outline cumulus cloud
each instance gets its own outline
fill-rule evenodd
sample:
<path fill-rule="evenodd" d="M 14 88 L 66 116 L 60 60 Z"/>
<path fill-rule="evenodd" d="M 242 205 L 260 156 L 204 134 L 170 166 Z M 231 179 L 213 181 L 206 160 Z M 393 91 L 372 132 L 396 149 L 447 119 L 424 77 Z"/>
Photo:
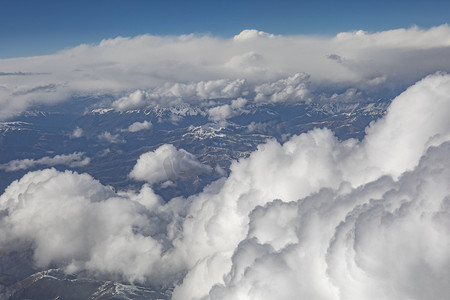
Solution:
<path fill-rule="evenodd" d="M 127 130 L 130 132 L 137 132 L 143 130 L 147 130 L 152 128 L 152 123 L 148 121 L 143 121 L 145 122 L 135 122 L 128 127 Z"/>
<path fill-rule="evenodd" d="M 161 245 L 150 236 L 156 228 L 151 223 L 152 208 L 159 205 L 160 199 L 145 185 L 139 194 L 129 194 L 125 197 L 115 194 L 111 188 L 103 186 L 88 175 L 69 172 L 59 172 L 53 169 L 31 172 L 9 186 L 0 199 L 1 210 L 7 210 L 8 216 L 0 221 L 5 230 L 1 236 L 3 247 L 7 247 L 8 238 L 18 238 L 23 242 L 32 242 L 35 248 L 34 257 L 37 266 L 45 266 L 51 263 L 63 263 L 68 272 L 84 269 L 106 272 L 112 274 L 119 273 L 133 281 L 142 281 L 147 271 L 139 272 L 153 267 L 162 250 Z"/>
<path fill-rule="evenodd" d="M 369 126 L 364 140 L 338 140 L 329 129 L 317 129 L 291 138 L 282 145 L 273 139 L 246 158 L 232 163 L 230 175 L 211 184 L 200 193 L 187 198 L 175 198 L 164 204 L 149 186 L 171 178 L 165 171 L 165 162 L 170 162 L 176 175 L 175 161 L 188 167 L 179 170 L 207 170 L 192 155 L 171 145 L 165 145 L 140 157 L 129 177 L 146 182 L 139 191 L 116 192 L 85 174 L 47 170 L 31 172 L 9 186 L 0 198 L 1 245 L 32 245 L 36 265 L 44 267 L 52 263 L 71 271 L 86 270 L 132 281 L 174 284 L 172 299 L 426 299 L 447 299 L 450 292 L 448 287 L 449 273 L 450 167 L 450 125 L 446 113 L 450 108 L 450 75 L 439 73 L 425 78 L 394 99 L 385 116 Z"/>
<path fill-rule="evenodd" d="M 90 158 L 85 156 L 85 153 L 79 152 L 75 152 L 71 154 L 67 154 L 57 155 L 53 157 L 46 156 L 39 159 L 29 159 L 13 160 L 7 163 L 0 165 L 0 170 L 5 170 L 3 171 L 9 172 L 21 170 L 24 170 L 38 166 L 46 166 L 65 165 L 71 167 L 79 167 L 88 165 L 90 162 Z"/>
<path fill-rule="evenodd" d="M 232 257 L 233 264 L 231 270 L 226 276 L 223 284 L 214 286 L 209 293 L 212 299 L 272 299 L 276 298 L 291 299 L 305 298 L 314 299 L 423 299 L 427 298 L 446 299 L 450 291 L 444 281 L 449 278 L 447 246 L 442 246 L 448 242 L 448 213 L 447 202 L 450 190 L 441 184 L 450 178 L 448 159 L 450 151 L 450 144 L 431 149 L 423 158 L 418 167 L 411 172 L 407 172 L 397 181 L 384 177 L 353 191 L 344 185 L 335 190 L 325 189 L 314 195 L 295 202 L 274 201 L 258 207 L 252 212 L 247 237 L 240 242 Z M 443 159 L 445 167 L 438 162 Z"/>
<path fill-rule="evenodd" d="M 130 173 L 130 177 L 136 180 L 145 181 L 151 184 L 159 183 L 169 181 L 173 182 L 179 179 L 183 179 L 195 176 L 202 173 L 207 173 L 212 171 L 212 167 L 200 163 L 194 155 L 182 149 L 176 149 L 172 144 L 164 144 L 154 151 L 145 153 L 140 156 L 136 164 Z"/>
<path fill-rule="evenodd" d="M 243 108 L 247 102 L 247 100 L 243 98 L 239 98 L 232 101 L 231 104 L 227 104 L 219 106 L 216 106 L 212 108 L 208 109 L 208 111 L 209 119 L 217 122 L 224 121 L 230 118 L 240 114 L 244 111 Z"/>
<path fill-rule="evenodd" d="M 127 96 L 121 98 L 117 100 L 113 103 L 113 107 L 117 110 L 120 111 L 128 109 L 140 108 L 144 106 L 145 106 L 146 102 L 147 94 L 146 92 L 140 90 L 136 90 L 136 91 Z"/>
<path fill-rule="evenodd" d="M 247 159 L 233 165 L 231 174 L 218 191 L 208 191 L 195 197 L 188 214 L 196 217 L 185 219 L 183 237 L 179 240 L 182 251 L 188 252 L 187 257 L 193 258 L 191 272 L 174 292 L 174 299 L 194 299 L 209 295 L 212 299 L 253 298 L 269 299 L 278 298 L 297 299 L 300 295 L 307 298 L 339 299 L 339 290 L 355 284 L 363 288 L 371 274 L 357 269 L 360 258 L 355 258 L 353 263 L 357 272 L 339 285 L 329 280 L 329 247 L 333 242 L 342 222 L 361 211 L 366 219 L 371 221 L 370 230 L 378 231 L 376 219 L 371 219 L 371 214 L 390 224 L 396 217 L 389 214 L 379 216 L 377 203 L 382 203 L 391 212 L 397 213 L 399 225 L 409 227 L 408 221 L 404 221 L 401 206 L 408 207 L 407 193 L 416 195 L 419 202 L 424 201 L 426 193 L 422 197 L 416 194 L 417 182 L 405 184 L 404 178 L 410 177 L 421 182 L 435 181 L 444 183 L 450 172 L 442 172 L 434 153 L 448 156 L 448 144 L 440 146 L 438 150 L 429 150 L 430 141 L 439 135 L 448 137 L 449 129 L 446 115 L 441 111 L 449 111 L 450 97 L 446 91 L 450 86 L 450 75 L 436 74 L 425 79 L 409 89 L 395 100 L 384 118 L 371 126 L 364 141 L 349 140 L 340 142 L 328 129 L 318 129 L 292 138 L 282 145 L 274 141 L 267 143 Z M 423 210 L 433 207 L 438 214 L 449 191 L 446 186 L 436 194 L 431 193 L 437 186 L 430 187 L 428 201 L 413 214 L 420 216 Z M 414 122 L 414 115 L 407 114 L 409 106 L 414 112 L 416 102 L 422 104 L 421 128 L 416 139 L 401 139 L 402 130 L 410 132 L 413 137 L 416 131 L 409 131 L 410 122 Z M 412 273 L 418 261 L 423 261 L 419 250 L 401 265 L 405 274 Z M 387 271 L 392 266 L 382 257 L 383 247 L 378 245 L 379 252 L 368 259 L 368 263 L 377 262 Z M 359 298 L 377 299 L 372 289 L 379 284 L 371 280 L 368 288 Z M 368 240 L 368 249 L 380 241 L 369 233 L 359 238 Z M 397 290 L 391 291 L 387 285 L 380 293 L 395 300 Z M 392 203 L 384 203 L 383 198 L 389 197 L 389 193 L 396 193 L 397 197 Z M 405 154 L 408 158 L 388 167 L 388 162 L 394 162 L 395 158 Z M 442 235 L 447 235 L 442 226 L 428 225 Z M 205 274 L 217 280 L 210 286 L 203 280 Z M 393 259 L 403 250 L 399 240 Z M 335 262 L 345 269 L 345 261 L 342 256 Z M 419 163 L 421 155 L 423 161 L 434 161 L 422 168 Z M 411 233 L 421 226 L 412 221 Z M 377 159 L 367 159 L 383 148 Z M 414 287 L 414 276 L 408 278 L 408 285 Z M 442 273 L 438 267 L 438 274 L 428 273 L 436 278 Z M 350 245 L 347 250 L 358 249 L 356 245 Z M 202 286 L 202 289 L 191 290 L 193 286 Z M 232 261 L 224 259 L 222 255 L 228 255 Z M 379 272 L 379 280 L 383 280 L 383 272 Z M 341 280 L 341 273 L 332 280 Z M 409 244 L 419 243 L 420 237 Z M 434 146 L 447 139 L 439 139 Z M 385 139 L 378 139 L 378 135 L 384 135 Z M 435 173 L 436 178 L 427 177 Z M 380 235 L 389 232 L 387 228 Z M 428 270 L 426 262 L 422 267 Z M 432 260 L 433 253 L 427 259 Z M 412 297 L 409 293 L 404 298 Z"/>
<path fill-rule="evenodd" d="M 362 92 L 355 88 L 349 88 L 344 92 L 340 94 L 335 93 L 328 98 L 326 99 L 329 100 L 339 102 L 353 102 L 364 101 L 363 97 Z"/>
<path fill-rule="evenodd" d="M 388 109 L 386 116 L 366 129 L 367 136 L 354 156 L 365 156 L 366 166 L 353 169 L 354 174 L 349 176 L 353 182 L 359 182 L 356 178 L 364 173 L 363 177 L 373 179 L 383 174 L 389 174 L 396 178 L 405 171 L 415 167 L 419 159 L 426 151 L 428 147 L 438 145 L 447 139 L 450 128 L 450 120 L 445 116 L 449 108 L 450 75 L 442 73 L 437 73 L 422 80 L 409 88 L 405 92 L 398 96 Z M 353 164 L 351 161 L 346 163 Z"/>
<path fill-rule="evenodd" d="M 252 29 L 243 30 L 243 31 L 237 35 L 235 35 L 233 39 L 236 41 L 244 41 L 259 38 L 271 38 L 276 37 L 272 34 L 266 33 L 267 32 L 260 31 L 253 29 Z"/>
<path fill-rule="evenodd" d="M 247 94 L 245 86 L 245 80 L 242 79 L 230 80 L 221 79 L 212 81 L 202 81 L 194 83 L 184 84 L 179 83 L 173 84 L 167 84 L 149 91 L 138 90 L 113 102 L 112 105 L 116 110 L 121 111 L 139 108 L 161 106 L 166 107 L 186 103 L 198 103 L 202 100 L 213 99 L 231 98 Z"/>
<path fill-rule="evenodd" d="M 255 97 L 255 101 L 260 102 L 301 102 L 308 101 L 308 97 L 310 93 L 308 88 L 309 80 L 309 76 L 305 74 L 298 73 L 285 79 L 281 79 L 275 82 L 260 85 L 255 88 L 256 95 Z"/>
<path fill-rule="evenodd" d="M 255 30 L 245 30 L 231 39 L 195 35 L 168 37 L 145 35 L 129 38 L 120 37 L 103 41 L 95 45 L 82 45 L 47 56 L 9 59 L 0 60 L 0 68 L 4 74 L 21 74 L 15 70 L 26 70 L 27 76 L 1 76 L 0 89 L 0 118 L 5 119 L 21 112 L 34 104 L 51 104 L 68 99 L 75 95 L 97 95 L 106 93 L 118 96 L 114 107 L 121 111 L 145 104 L 171 104 L 213 98 L 242 98 L 248 85 L 252 88 L 266 84 L 269 91 L 261 91 L 261 97 L 277 99 L 282 96 L 302 99 L 300 91 L 277 89 L 270 94 L 270 83 L 302 72 L 310 75 L 311 87 L 321 88 L 325 83 L 329 89 L 357 88 L 376 93 L 389 92 L 393 96 L 425 75 L 441 70 L 450 71 L 450 26 L 443 25 L 427 29 L 421 29 L 416 27 L 371 33 L 361 31 L 340 33 L 334 37 L 288 36 L 276 36 Z M 373 91 L 373 85 L 382 85 L 383 89 Z"/>

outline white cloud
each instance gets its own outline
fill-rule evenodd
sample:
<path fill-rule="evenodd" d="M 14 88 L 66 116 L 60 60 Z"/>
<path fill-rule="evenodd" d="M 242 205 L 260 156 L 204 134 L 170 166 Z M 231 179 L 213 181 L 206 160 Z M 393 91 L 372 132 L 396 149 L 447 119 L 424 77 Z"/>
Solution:
<path fill-rule="evenodd" d="M 145 91 L 137 90 L 136 91 L 128 95 L 117 100 L 113 103 L 113 106 L 116 110 L 121 111 L 129 109 L 132 109 L 144 107 L 146 103 L 147 94 Z"/>
<path fill-rule="evenodd" d="M 285 79 L 281 79 L 275 82 L 267 83 L 260 85 L 255 87 L 256 96 L 255 97 L 255 101 L 260 102 L 308 102 L 309 100 L 310 92 L 308 88 L 309 82 L 309 75 L 302 73 L 298 73 Z"/>
<path fill-rule="evenodd" d="M 225 121 L 225 120 L 238 115 L 244 111 L 243 108 L 247 102 L 247 100 L 243 98 L 237 98 L 239 99 L 232 100 L 231 104 L 227 104 L 213 107 L 213 108 L 208 109 L 208 111 L 209 119 L 217 122 L 221 122 Z"/>
<path fill-rule="evenodd" d="M 356 177 L 374 179 L 383 174 L 388 174 L 397 177 L 405 171 L 415 167 L 419 159 L 430 145 L 437 145 L 447 138 L 450 130 L 450 121 L 447 117 L 447 113 L 450 109 L 449 97 L 450 93 L 450 75 L 441 73 L 429 76 L 410 87 L 405 92 L 398 96 L 388 109 L 386 116 L 370 126 L 366 128 L 367 136 L 359 149 L 355 153 L 356 158 L 364 156 L 365 164 L 353 169 L 353 175 L 348 175 L 354 183 L 359 181 Z M 350 160 L 347 164 L 354 164 Z"/>
<path fill-rule="evenodd" d="M 235 35 L 233 39 L 236 41 L 244 41 L 259 38 L 273 38 L 274 36 L 273 34 L 265 33 L 267 32 L 259 31 L 254 29 L 250 29 L 248 30 L 244 30 L 240 33 L 237 35 Z"/>
<path fill-rule="evenodd" d="M 171 145 L 165 145 L 140 157 L 129 177 L 147 182 L 138 193 L 130 191 L 117 193 L 85 174 L 47 170 L 31 172 L 9 186 L 0 198 L 1 222 L 0 240 L 3 246 L 32 245 L 37 265 L 44 267 L 51 263 L 71 271 L 83 269 L 109 276 L 122 276 L 125 280 L 168 284 L 177 284 L 172 295 L 173 299 L 410 299 L 447 299 L 450 292 L 448 285 L 450 253 L 448 228 L 450 224 L 450 122 L 446 113 L 450 110 L 450 75 L 439 73 L 425 78 L 394 99 L 385 116 L 369 126 L 364 140 L 338 140 L 329 129 L 317 129 L 291 138 L 282 145 L 272 139 L 247 158 L 233 163 L 229 176 L 211 184 L 200 193 L 187 198 L 175 198 L 164 204 L 148 185 L 165 181 L 174 176 L 188 176 L 208 169 L 192 155 Z"/>
<path fill-rule="evenodd" d="M 34 258 L 37 265 L 41 267 L 53 263 L 63 264 L 68 272 L 84 269 L 112 274 L 119 274 L 131 281 L 143 281 L 161 253 L 162 247 L 151 235 L 154 230 L 166 223 L 156 215 L 152 225 L 152 210 L 159 205 L 159 198 L 145 185 L 139 194 L 130 194 L 122 196 L 115 194 L 111 188 L 103 186 L 88 175 L 69 172 L 59 172 L 53 169 L 48 169 L 42 171 L 30 172 L 19 181 L 12 183 L 0 198 L 0 208 L 8 211 L 8 217 L 1 220 L 3 230 L 1 235 L 2 245 L 6 245 L 9 238 L 18 238 L 23 242 L 31 241 L 34 247 Z"/>
<path fill-rule="evenodd" d="M 147 130 L 152 128 L 152 123 L 148 121 L 143 121 L 145 122 L 135 122 L 128 127 L 127 130 L 130 132 L 137 132 L 143 130 Z"/>
<path fill-rule="evenodd" d="M 70 137 L 73 138 L 79 138 L 83 136 L 83 129 L 81 129 L 81 128 L 77 126 L 72 133 Z"/>
<path fill-rule="evenodd" d="M 130 177 L 136 180 L 145 181 L 151 184 L 159 183 L 167 181 L 175 181 L 178 179 L 183 179 L 195 176 L 202 173 L 207 173 L 212 171 L 212 167 L 200 163 L 194 155 L 182 149 L 176 149 L 172 144 L 164 144 L 154 151 L 145 153 L 140 156 L 136 164 L 130 173 Z"/>
<path fill-rule="evenodd" d="M 212 99 L 231 98 L 247 94 L 245 80 L 240 79 L 230 80 L 220 79 L 222 80 L 202 81 L 194 83 L 184 84 L 179 83 L 171 84 L 166 84 L 160 87 L 147 91 L 138 90 L 113 102 L 112 106 L 118 111 L 122 111 L 139 108 L 162 106 L 164 107 L 186 103 L 201 103 L 202 100 Z"/>
<path fill-rule="evenodd" d="M 398 215 L 387 214 L 382 219 L 389 223 L 389 218 L 412 231 L 421 227 L 412 219 L 404 223 L 401 211 L 395 211 L 403 205 L 408 208 L 407 192 L 413 194 L 419 203 L 428 199 L 415 215 L 421 215 L 421 209 L 434 209 L 438 213 L 450 191 L 445 183 L 450 175 L 446 167 L 441 168 L 438 160 L 426 152 L 430 140 L 437 136 L 449 137 L 450 129 L 445 113 L 450 107 L 450 75 L 437 74 L 424 79 L 394 100 L 386 116 L 371 126 L 365 139 L 361 142 L 354 140 L 338 141 L 328 129 L 318 129 L 292 138 L 282 145 L 274 141 L 267 143 L 247 159 L 233 165 L 231 174 L 223 184 L 193 198 L 188 215 L 195 216 L 185 220 L 182 238 L 176 243 L 191 261 L 192 274 L 174 292 L 174 299 L 194 299 L 209 294 L 212 299 L 250 298 L 280 298 L 295 299 L 300 296 L 310 298 L 338 299 L 339 290 L 355 285 L 362 288 L 371 277 L 370 272 L 344 280 L 338 287 L 329 281 L 328 250 L 343 221 L 359 213 L 370 221 L 370 213 L 380 220 L 377 214 L 378 200 L 395 193 L 398 197 L 391 203 L 386 203 L 386 208 Z M 422 261 L 418 250 L 406 261 L 401 262 L 404 274 L 413 273 L 416 262 Z M 417 194 L 417 183 L 405 183 L 408 176 L 415 182 L 437 182 L 421 194 Z M 368 262 L 378 262 L 387 272 L 391 265 L 383 259 L 382 245 L 379 251 Z M 361 295 L 349 299 L 376 299 L 380 296 L 371 288 Z M 218 278 L 216 282 L 208 286 L 199 270 L 207 268 L 211 278 Z M 424 220 L 431 230 L 437 230 L 439 236 L 447 235 L 442 227 Z M 450 153 L 447 143 L 434 152 L 446 156 Z M 394 300 L 396 290 L 391 291 L 387 285 L 381 292 Z M 378 244 L 378 239 L 367 233 L 359 238 Z M 222 256 L 235 252 L 230 274 L 230 264 Z M 429 165 L 416 167 L 422 154 Z M 400 241 L 392 257 L 397 257 L 402 250 Z M 377 233 L 379 223 L 372 221 L 370 229 Z M 437 274 L 427 273 L 437 279 L 443 272 L 437 266 Z M 414 277 L 408 277 L 408 285 L 415 286 Z M 372 286 L 378 286 L 378 281 L 369 281 Z M 410 127 L 421 115 L 420 122 Z M 266 206 L 267 213 L 257 207 Z M 402 231 L 401 226 L 391 238 Z M 381 281 L 386 273 L 379 272 Z M 335 263 L 345 263 L 344 257 Z M 402 298 L 412 298 L 406 292 Z M 354 265 L 358 263 L 361 258 L 355 258 Z M 338 274 L 333 280 L 341 280 Z M 420 243 L 418 238 L 411 244 Z M 404 155 L 406 159 L 395 160 Z M 282 200 L 271 204 L 274 199 Z M 431 267 L 425 263 L 422 268 Z M 432 266 L 439 265 L 440 259 Z M 414 169 L 414 173 L 404 173 Z M 400 181 L 395 181 L 401 173 Z M 427 260 L 432 261 L 432 253 Z M 442 182 L 443 188 L 437 188 Z"/>
<path fill-rule="evenodd" d="M 85 153 L 75 152 L 71 154 L 67 154 L 57 155 L 53 157 L 48 156 L 37 159 L 29 159 L 13 160 L 7 163 L 0 165 L 0 170 L 4 170 L 7 172 L 9 172 L 28 169 L 37 166 L 45 166 L 66 165 L 70 167 L 79 167 L 88 165 L 90 162 L 90 158 L 85 156 Z"/>
<path fill-rule="evenodd" d="M 227 105 L 217 106 L 212 108 L 208 110 L 209 119 L 216 121 L 219 121 L 227 119 L 233 116 L 234 116 L 233 112 L 230 105 L 226 104 Z"/>
<path fill-rule="evenodd" d="M 232 100 L 231 104 L 231 108 L 236 109 L 241 109 L 247 104 L 247 100 L 243 98 L 237 98 L 239 99 Z"/>
<path fill-rule="evenodd" d="M 435 47 L 442 47 L 450 46 L 450 39 L 447 35 L 448 25 L 443 25 L 441 26 L 433 27 L 427 30 L 415 26 L 408 29 L 403 28 L 379 32 L 371 33 L 361 30 L 350 32 L 343 32 L 336 35 L 335 39 L 341 42 L 347 42 L 351 41 L 356 46 L 360 43 L 359 47 L 363 46 L 367 48 L 374 47 L 382 48 L 386 47 L 395 48 L 404 48 L 415 47 L 421 49 L 427 49 Z M 445 37 L 441 40 L 434 39 L 438 36 Z"/>
<path fill-rule="evenodd" d="M 362 32 L 342 33 L 333 38 L 304 36 L 274 36 L 254 30 L 247 30 L 230 39 L 194 35 L 174 37 L 163 37 L 144 35 L 131 38 L 118 38 L 105 40 L 96 45 L 82 45 L 45 56 L 0 60 L 0 68 L 7 75 L 1 76 L 0 89 L 0 119 L 6 119 L 26 109 L 33 104 L 52 104 L 70 98 L 74 95 L 113 93 L 118 99 L 113 106 L 120 111 L 145 104 L 173 105 L 181 102 L 198 103 L 207 98 L 232 98 L 243 97 L 247 87 L 263 86 L 298 73 L 310 74 L 311 86 L 320 88 L 325 85 L 332 90 L 333 85 L 340 91 L 343 85 L 347 88 L 366 89 L 373 92 L 374 85 L 396 93 L 424 76 L 439 70 L 450 71 L 450 26 L 443 25 L 425 30 L 416 27 L 372 33 Z M 286 90 L 271 94 L 261 93 L 265 98 L 289 97 L 293 99 L 299 96 Z M 19 70 L 26 70 L 27 76 L 13 76 Z M 118 97 L 132 93 L 132 97 Z"/>
<path fill-rule="evenodd" d="M 446 299 L 450 292 L 445 282 L 450 275 L 446 267 L 449 259 L 448 246 L 443 246 L 449 241 L 447 228 L 449 212 L 447 202 L 450 190 L 444 182 L 450 179 L 450 166 L 448 162 L 450 148 L 448 143 L 428 152 L 414 171 L 408 172 L 397 182 L 385 177 L 353 190 L 344 185 L 335 190 L 326 189 L 299 201 L 291 202 L 273 201 L 252 211 L 247 237 L 239 244 L 232 258 L 233 265 L 223 284 L 213 287 L 209 294 L 211 299 L 272 299 L 276 298 L 289 299 L 307 298 L 312 299 L 423 299 L 429 297 L 436 299 Z M 445 161 L 445 166 L 441 165 L 440 160 Z"/>

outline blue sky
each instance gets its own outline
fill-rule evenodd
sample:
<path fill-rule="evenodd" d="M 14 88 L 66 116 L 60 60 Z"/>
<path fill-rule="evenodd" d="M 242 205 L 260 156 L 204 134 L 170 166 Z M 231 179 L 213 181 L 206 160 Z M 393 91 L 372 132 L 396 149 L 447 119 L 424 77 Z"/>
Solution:
<path fill-rule="evenodd" d="M 0 21 L 0 58 L 46 54 L 83 43 L 96 43 L 105 38 L 111 38 L 119 36 L 134 36 L 147 33 L 157 35 L 173 35 L 193 33 L 208 34 L 230 37 L 245 29 L 253 28 L 276 34 L 309 34 L 332 35 L 342 31 L 359 30 L 376 31 L 416 25 L 426 28 L 450 22 L 450 1 L 337 1 L 333 0 L 307 1 L 189 1 L 168 0 L 164 1 L 128 0 L 66 1 L 56 0 L 1 0 Z"/>

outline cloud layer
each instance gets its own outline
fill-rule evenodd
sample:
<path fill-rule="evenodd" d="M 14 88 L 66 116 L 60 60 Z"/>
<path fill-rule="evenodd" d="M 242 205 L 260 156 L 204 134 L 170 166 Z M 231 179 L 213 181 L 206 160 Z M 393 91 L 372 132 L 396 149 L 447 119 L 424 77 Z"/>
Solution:
<path fill-rule="evenodd" d="M 175 198 L 164 204 L 149 185 L 171 179 L 165 166 L 186 166 L 189 174 L 208 170 L 192 154 L 171 145 L 165 145 L 140 157 L 130 177 L 147 182 L 138 192 L 126 191 L 116 192 L 87 175 L 50 169 L 32 172 L 12 183 L 0 197 L 1 223 L 0 244 L 3 251 L 32 246 L 36 265 L 43 268 L 52 263 L 64 268 L 68 272 L 83 270 L 113 278 L 166 286 L 174 283 L 173 299 L 426 299 L 447 299 L 450 292 L 448 287 L 450 260 L 449 238 L 450 212 L 450 125 L 447 114 L 450 109 L 450 75 L 439 73 L 427 77 L 412 86 L 394 100 L 385 117 L 370 125 L 363 141 L 353 140 L 339 141 L 329 129 L 317 129 L 291 138 L 282 145 L 272 139 L 246 158 L 232 164 L 230 175 L 211 184 L 202 192 L 187 198 Z"/>
<path fill-rule="evenodd" d="M 201 103 L 206 99 L 247 97 L 261 99 L 303 101 L 311 99 L 310 87 L 314 92 L 325 85 L 331 94 L 350 88 L 361 90 L 377 98 L 384 95 L 392 96 L 424 76 L 437 71 L 450 71 L 450 26 L 443 25 L 424 30 L 416 27 L 372 33 L 360 31 L 341 33 L 333 37 L 277 36 L 254 30 L 245 30 L 232 39 L 224 39 L 211 36 L 188 35 L 168 37 L 145 35 L 129 38 L 120 37 L 103 41 L 96 45 L 82 45 L 45 56 L 0 60 L 1 75 L 0 80 L 0 119 L 6 119 L 21 112 L 34 104 L 51 104 L 80 95 L 99 95 L 112 92 L 117 98 L 112 107 L 120 111 L 150 104 L 173 105 L 179 103 Z M 310 83 L 306 83 L 294 74 L 308 74 Z"/>
<path fill-rule="evenodd" d="M 5 170 L 6 172 L 10 172 L 20 170 L 24 170 L 38 166 L 46 166 L 65 165 L 71 167 L 79 167 L 88 165 L 90 162 L 90 158 L 85 156 L 85 153 L 77 152 L 73 152 L 75 153 L 64 155 L 57 155 L 53 157 L 43 157 L 39 159 L 31 159 L 13 160 L 9 162 L 4 164 L 0 164 L 0 170 Z"/>
<path fill-rule="evenodd" d="M 129 176 L 134 179 L 147 182 L 151 184 L 159 183 L 169 181 L 173 182 L 177 179 L 182 179 L 191 178 L 203 173 L 207 173 L 213 170 L 211 167 L 203 164 L 192 154 L 182 149 L 177 149 L 172 145 L 168 144 L 164 144 L 152 152 L 148 152 L 141 155 L 137 161 Z"/>
<path fill-rule="evenodd" d="M 149 106 L 172 106 L 187 103 L 201 104 L 201 102 L 210 99 L 234 98 L 247 93 L 244 79 L 229 80 L 221 79 L 222 80 L 202 81 L 194 83 L 184 84 L 177 83 L 173 84 L 167 84 L 149 91 L 138 90 L 113 102 L 112 107 L 119 111 L 122 111 Z"/>

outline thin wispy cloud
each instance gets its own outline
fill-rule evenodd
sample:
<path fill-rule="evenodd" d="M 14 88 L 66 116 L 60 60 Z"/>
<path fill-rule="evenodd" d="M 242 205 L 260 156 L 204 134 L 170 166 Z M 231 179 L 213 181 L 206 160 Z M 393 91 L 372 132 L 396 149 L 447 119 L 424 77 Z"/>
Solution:
<path fill-rule="evenodd" d="M 0 76 L 26 76 L 43 75 L 48 75 L 51 73 L 41 73 L 23 72 L 19 71 L 17 72 L 0 72 Z"/>
<path fill-rule="evenodd" d="M 98 140 L 105 143 L 118 144 L 124 143 L 126 142 L 124 138 L 119 135 L 121 134 L 111 134 L 110 132 L 106 131 L 103 132 L 97 136 Z"/>
<path fill-rule="evenodd" d="M 19 159 L 10 161 L 4 164 L 0 164 L 0 170 L 3 170 L 7 172 L 11 172 L 20 170 L 24 170 L 36 167 L 37 166 L 42 167 L 46 167 L 60 165 L 65 165 L 69 167 L 80 167 L 88 165 L 90 162 L 90 158 L 85 156 L 85 153 L 79 152 L 75 152 L 71 154 L 54 155 L 53 157 L 47 156 L 37 159 Z"/>

